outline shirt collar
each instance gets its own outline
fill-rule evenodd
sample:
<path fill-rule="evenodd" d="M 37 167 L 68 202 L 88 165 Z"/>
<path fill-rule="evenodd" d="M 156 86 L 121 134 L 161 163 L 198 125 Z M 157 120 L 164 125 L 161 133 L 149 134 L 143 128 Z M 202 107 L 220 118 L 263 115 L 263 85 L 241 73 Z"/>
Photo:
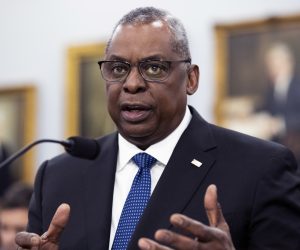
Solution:
<path fill-rule="evenodd" d="M 182 134 L 187 127 L 192 117 L 190 110 L 187 105 L 186 109 L 185 114 L 183 119 L 179 125 L 172 133 L 162 140 L 152 145 L 144 151 L 140 149 L 133 144 L 127 141 L 122 135 L 118 134 L 118 142 L 119 146 L 117 170 L 118 171 L 125 167 L 126 165 L 131 159 L 134 155 L 138 153 L 143 152 L 147 153 L 154 157 L 165 166 L 168 162 L 176 145 Z"/>

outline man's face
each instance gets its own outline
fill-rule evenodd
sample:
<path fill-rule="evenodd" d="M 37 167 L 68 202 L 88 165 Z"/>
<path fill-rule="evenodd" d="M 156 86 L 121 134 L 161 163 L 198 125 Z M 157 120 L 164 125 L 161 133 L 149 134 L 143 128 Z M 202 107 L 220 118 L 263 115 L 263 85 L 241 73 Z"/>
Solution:
<path fill-rule="evenodd" d="M 0 213 L 0 237 L 1 247 L 6 250 L 16 249 L 17 245 L 15 243 L 15 237 L 17 232 L 23 231 L 27 228 L 26 227 L 28 219 L 28 210 L 25 208 L 16 208 L 14 209 L 3 209 Z"/>
<path fill-rule="evenodd" d="M 171 133 L 180 123 L 184 115 L 187 102 L 187 88 L 189 88 L 188 65 L 185 63 L 173 63 L 171 66 L 170 74 L 166 80 L 162 82 L 153 82 L 145 81 L 140 74 L 136 66 L 132 67 L 131 71 L 126 80 L 122 83 L 108 82 L 106 86 L 108 102 L 108 109 L 111 116 L 117 126 L 119 131 L 127 140 L 141 148 L 145 149 L 151 145 L 161 140 Z M 173 51 L 171 45 L 171 34 L 166 24 L 162 22 L 157 21 L 149 24 L 137 25 L 124 25 L 117 28 L 114 34 L 106 56 L 106 60 L 120 60 L 129 62 L 132 65 L 136 65 L 140 61 L 148 59 L 173 60 L 183 60 L 188 58 L 183 58 Z"/>

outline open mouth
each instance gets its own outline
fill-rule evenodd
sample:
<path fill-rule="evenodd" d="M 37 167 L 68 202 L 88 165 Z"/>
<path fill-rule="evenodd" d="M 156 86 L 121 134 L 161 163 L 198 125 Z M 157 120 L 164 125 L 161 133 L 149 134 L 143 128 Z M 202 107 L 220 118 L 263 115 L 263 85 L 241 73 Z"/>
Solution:
<path fill-rule="evenodd" d="M 132 122 L 140 122 L 146 119 L 150 114 L 152 110 L 150 106 L 137 104 L 125 104 L 121 106 L 121 114 L 123 118 L 127 121 Z"/>

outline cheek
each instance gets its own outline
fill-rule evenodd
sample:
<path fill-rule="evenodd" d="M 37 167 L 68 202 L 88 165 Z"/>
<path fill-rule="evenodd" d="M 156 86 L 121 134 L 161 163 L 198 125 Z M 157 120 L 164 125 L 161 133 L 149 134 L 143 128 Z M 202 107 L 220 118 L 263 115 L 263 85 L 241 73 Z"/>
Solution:
<path fill-rule="evenodd" d="M 106 92 L 107 108 L 108 112 L 110 116 L 114 122 L 114 123 L 118 123 L 119 113 L 118 105 L 119 101 L 119 91 L 118 91 L 111 86 L 106 88 Z"/>
<path fill-rule="evenodd" d="M 109 109 L 113 109 L 116 105 L 118 102 L 120 96 L 120 92 L 121 90 L 120 86 L 114 85 L 108 85 L 106 88 L 106 95 L 108 106 Z"/>
<path fill-rule="evenodd" d="M 175 109 L 183 104 L 183 102 L 186 102 L 187 98 L 186 89 L 184 83 L 180 82 L 182 83 L 180 84 L 167 85 L 164 89 L 162 89 L 159 91 L 157 91 L 156 99 L 158 99 L 160 104 L 161 108 L 166 110 L 171 109 Z"/>

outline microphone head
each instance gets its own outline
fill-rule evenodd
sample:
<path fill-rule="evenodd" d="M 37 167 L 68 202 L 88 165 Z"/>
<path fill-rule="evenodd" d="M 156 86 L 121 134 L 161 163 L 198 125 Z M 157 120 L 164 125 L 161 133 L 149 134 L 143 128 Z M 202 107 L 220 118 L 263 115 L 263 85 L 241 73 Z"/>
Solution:
<path fill-rule="evenodd" d="M 98 143 L 95 139 L 91 139 L 78 136 L 72 136 L 74 137 L 69 137 L 67 140 L 67 145 L 65 145 L 65 149 L 70 155 L 81 158 L 93 160 L 97 157 L 100 151 L 100 147 Z"/>

